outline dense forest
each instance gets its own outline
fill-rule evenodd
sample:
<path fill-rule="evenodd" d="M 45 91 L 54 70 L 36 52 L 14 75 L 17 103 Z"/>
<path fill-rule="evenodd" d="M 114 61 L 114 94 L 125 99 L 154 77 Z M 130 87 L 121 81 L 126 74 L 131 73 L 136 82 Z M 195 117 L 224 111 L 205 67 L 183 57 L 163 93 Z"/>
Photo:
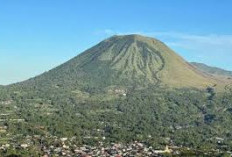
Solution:
<path fill-rule="evenodd" d="M 6 132 L 1 132 L 1 142 L 5 142 L 17 139 L 17 141 L 24 140 L 26 136 L 36 135 L 66 137 L 76 137 L 75 143 L 81 145 L 83 144 L 94 145 L 101 141 L 105 143 L 120 142 L 127 143 L 133 141 L 145 141 L 156 148 L 162 148 L 168 145 L 181 146 L 203 150 L 206 149 L 213 149 L 232 150 L 232 144 L 231 125 L 232 121 L 232 90 L 228 87 L 225 93 L 217 93 L 214 89 L 210 87 L 204 90 L 192 89 L 176 89 L 158 88 L 150 86 L 149 88 L 143 89 L 127 89 L 126 94 L 124 93 L 125 89 L 119 89 L 113 88 L 107 91 L 91 91 L 91 89 L 84 91 L 77 90 L 69 92 L 53 91 L 42 92 L 38 91 L 36 92 L 14 91 L 14 88 L 8 89 L 2 88 L 0 96 L 1 114 L 1 128 L 5 128 Z M 54 93 L 53 95 L 47 93 Z"/>

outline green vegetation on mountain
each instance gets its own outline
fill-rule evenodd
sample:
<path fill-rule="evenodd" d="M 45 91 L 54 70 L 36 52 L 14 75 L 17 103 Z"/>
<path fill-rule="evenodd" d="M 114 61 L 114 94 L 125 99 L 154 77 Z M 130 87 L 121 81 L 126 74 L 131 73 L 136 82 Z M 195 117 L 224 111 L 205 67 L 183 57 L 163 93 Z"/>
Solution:
<path fill-rule="evenodd" d="M 191 87 L 206 88 L 207 86 L 211 86 L 218 83 L 217 81 L 198 71 L 169 48 L 163 43 L 155 39 L 136 35 L 128 35 L 124 36 L 115 36 L 103 41 L 67 62 L 37 77 L 36 77 L 17 85 L 18 86 L 34 88 L 67 88 L 65 89 L 74 88 L 105 88 L 111 86 L 124 86 L 143 87 L 156 84 L 157 85 L 172 87 Z"/>
<path fill-rule="evenodd" d="M 125 36 L 115 36 L 105 40 L 74 58 L 67 62 L 41 75 L 23 82 L 0 88 L 0 138 L 1 136 L 0 144 L 14 141 L 20 143 L 26 142 L 26 136 L 30 136 L 41 135 L 34 141 L 32 140 L 30 148 L 36 149 L 43 144 L 48 145 L 53 142 L 52 137 L 66 137 L 70 138 L 75 137 L 73 144 L 80 145 L 84 144 L 95 145 L 101 140 L 105 143 L 120 142 L 143 141 L 157 148 L 162 148 L 168 145 L 191 148 L 207 151 L 218 149 L 225 151 L 232 149 L 232 136 L 231 132 L 232 114 L 232 86 L 198 70 L 184 60 L 160 41 L 154 39 L 136 35 L 127 35 Z M 217 91 L 219 85 L 223 90 Z M 39 144 L 36 140 L 40 140 Z"/>

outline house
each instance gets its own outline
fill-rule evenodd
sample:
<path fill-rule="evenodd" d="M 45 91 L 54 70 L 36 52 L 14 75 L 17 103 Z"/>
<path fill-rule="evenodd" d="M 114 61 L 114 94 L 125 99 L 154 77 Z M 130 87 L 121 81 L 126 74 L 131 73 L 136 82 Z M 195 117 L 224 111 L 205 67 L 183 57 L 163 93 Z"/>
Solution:
<path fill-rule="evenodd" d="M 165 154 L 165 153 L 169 154 L 173 152 L 173 150 L 171 149 L 169 149 L 168 145 L 167 147 L 166 145 L 165 150 L 155 150 L 154 153 L 159 154 Z"/>

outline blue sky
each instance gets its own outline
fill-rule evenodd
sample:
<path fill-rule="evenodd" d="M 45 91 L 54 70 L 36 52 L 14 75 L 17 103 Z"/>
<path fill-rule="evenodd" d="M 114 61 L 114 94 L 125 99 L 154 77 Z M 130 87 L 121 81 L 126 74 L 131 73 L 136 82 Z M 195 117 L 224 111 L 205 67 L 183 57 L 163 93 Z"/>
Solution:
<path fill-rule="evenodd" d="M 163 41 L 188 61 L 195 61 L 202 62 L 227 69 L 232 71 L 232 15 L 232 0 L 130 0 L 31 0 L 0 0 L 0 84 L 8 84 L 24 80 L 44 72 L 68 60 L 77 55 L 84 50 L 94 45 L 104 39 L 115 34 L 124 34 L 137 33 L 157 38 Z"/>

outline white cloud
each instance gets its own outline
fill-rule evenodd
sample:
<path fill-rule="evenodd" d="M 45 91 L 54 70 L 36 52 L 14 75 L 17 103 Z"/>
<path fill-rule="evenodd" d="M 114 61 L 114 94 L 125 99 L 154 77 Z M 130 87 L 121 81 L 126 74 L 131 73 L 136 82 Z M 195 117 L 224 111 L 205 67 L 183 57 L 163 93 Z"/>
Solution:
<path fill-rule="evenodd" d="M 138 32 L 140 31 L 136 32 L 127 32 L 117 31 L 110 29 L 105 29 L 103 30 L 102 30 L 94 32 L 95 35 L 102 35 L 106 36 L 119 35 L 134 34 L 135 34 L 148 35 L 143 32 Z"/>
<path fill-rule="evenodd" d="M 113 30 L 109 29 L 105 29 L 103 32 L 104 34 L 111 35 L 115 34 L 115 32 Z"/>
<path fill-rule="evenodd" d="M 221 35 L 217 34 L 201 35 L 190 34 L 178 33 L 168 33 L 166 32 L 162 33 L 154 34 L 157 38 L 163 39 L 165 43 L 174 49 L 177 50 L 181 51 L 179 53 L 184 56 L 187 60 L 194 61 L 203 62 L 207 64 L 224 68 L 230 70 L 232 70 L 232 35 Z"/>

